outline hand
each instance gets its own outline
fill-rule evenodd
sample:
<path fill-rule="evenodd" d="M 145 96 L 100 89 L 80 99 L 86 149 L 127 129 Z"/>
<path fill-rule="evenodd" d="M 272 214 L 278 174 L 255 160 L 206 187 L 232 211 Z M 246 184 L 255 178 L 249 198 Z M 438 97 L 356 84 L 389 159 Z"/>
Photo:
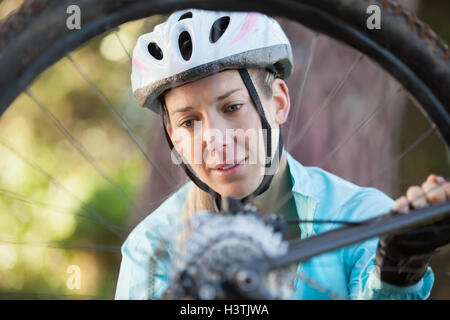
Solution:
<path fill-rule="evenodd" d="M 377 248 L 376 261 L 378 275 L 381 280 L 388 283 L 400 286 L 409 286 L 415 284 L 422 278 L 426 271 L 431 257 L 439 247 L 450 243 L 450 216 L 437 221 L 428 223 L 409 230 L 404 230 L 391 234 L 385 235 L 381 237 Z M 395 202 L 393 208 L 394 214 L 406 214 L 412 210 L 438 204 L 444 203 L 450 199 L 450 183 L 443 178 L 432 173 L 421 186 L 413 186 L 407 189 L 406 196 L 399 197 Z"/>
<path fill-rule="evenodd" d="M 443 203 L 450 200 L 450 181 L 446 181 L 443 177 L 434 174 L 430 174 L 425 182 L 420 186 L 412 186 L 408 188 L 406 195 L 399 198 L 394 202 L 393 210 L 398 212 L 407 213 L 412 209 L 416 209 L 425 207 L 429 205 L 434 205 Z"/>

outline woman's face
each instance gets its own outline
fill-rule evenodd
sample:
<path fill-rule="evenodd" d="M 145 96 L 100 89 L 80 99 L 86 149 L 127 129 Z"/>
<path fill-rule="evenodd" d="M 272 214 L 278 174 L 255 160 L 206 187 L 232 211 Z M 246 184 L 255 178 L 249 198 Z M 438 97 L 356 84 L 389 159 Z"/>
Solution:
<path fill-rule="evenodd" d="M 235 69 L 221 72 L 171 90 L 165 96 L 165 102 L 169 116 L 168 131 L 174 145 L 179 154 L 188 162 L 200 180 L 207 184 L 211 188 L 223 196 L 228 196 L 240 199 L 252 193 L 259 185 L 263 179 L 266 156 L 261 119 L 239 74 Z M 264 108 L 266 117 L 272 128 L 272 149 L 274 153 L 278 144 L 278 124 L 285 122 L 289 108 L 289 96 L 285 82 L 277 78 L 273 84 L 273 93 L 272 97 L 266 97 L 256 85 L 259 97 Z M 252 76 L 254 84 L 258 82 Z"/>

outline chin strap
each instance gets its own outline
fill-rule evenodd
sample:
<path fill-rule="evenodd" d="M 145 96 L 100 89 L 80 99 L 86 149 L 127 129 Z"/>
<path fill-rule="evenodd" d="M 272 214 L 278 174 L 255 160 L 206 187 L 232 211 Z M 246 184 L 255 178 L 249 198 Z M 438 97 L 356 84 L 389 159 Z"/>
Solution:
<path fill-rule="evenodd" d="M 272 158 L 272 132 L 271 127 L 265 115 L 262 105 L 255 87 L 247 70 L 245 69 L 238 69 L 239 73 L 256 107 L 257 111 L 260 116 L 262 124 L 262 129 L 268 133 L 264 137 L 264 143 L 266 151 L 266 159 L 270 159 L 265 166 L 265 173 L 262 181 L 253 193 L 240 200 L 242 204 L 244 204 L 253 198 L 265 192 L 269 187 L 280 162 L 283 148 L 283 142 L 281 132 L 281 130 L 279 135 L 278 152 L 276 156 L 278 159 L 274 162 Z M 218 211 L 222 211 L 222 199 L 221 195 L 211 188 L 197 177 L 194 172 L 190 167 L 178 153 L 174 147 L 167 130 L 165 115 L 165 111 L 161 109 L 161 114 L 165 136 L 171 150 L 174 154 L 183 169 L 188 176 L 198 187 L 212 196 Z M 161 105 L 165 108 L 164 101 L 161 101 Z M 272 166 L 277 166 L 273 168 Z"/>
<path fill-rule="evenodd" d="M 269 187 L 273 178 L 273 177 L 277 170 L 281 159 L 283 147 L 283 142 L 281 132 L 280 130 L 278 146 L 278 154 L 275 156 L 279 158 L 274 163 L 272 157 L 272 132 L 271 127 L 267 119 L 258 94 L 249 74 L 247 69 L 238 69 L 239 73 L 253 101 L 260 116 L 262 124 L 262 129 L 268 133 L 264 136 L 263 134 L 266 151 L 266 159 L 271 159 L 265 166 L 265 174 L 263 180 L 254 192 L 245 198 L 241 199 L 242 203 L 245 203 L 251 199 L 265 192 Z M 277 168 L 271 168 L 274 164 Z M 269 174 L 271 169 L 273 174 Z"/>

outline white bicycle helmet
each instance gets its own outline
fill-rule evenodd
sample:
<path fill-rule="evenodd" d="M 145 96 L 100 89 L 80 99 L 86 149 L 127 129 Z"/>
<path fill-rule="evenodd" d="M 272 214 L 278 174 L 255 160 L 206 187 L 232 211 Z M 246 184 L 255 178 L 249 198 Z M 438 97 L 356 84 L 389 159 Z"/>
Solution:
<path fill-rule="evenodd" d="M 167 21 L 156 26 L 152 32 L 140 36 L 133 52 L 131 81 L 134 95 L 140 105 L 159 112 L 161 106 L 158 98 L 165 90 L 185 84 L 227 69 L 234 69 L 256 67 L 269 68 L 277 72 L 278 76 L 285 80 L 292 72 L 293 66 L 292 50 L 288 39 L 277 21 L 263 14 L 252 12 L 221 12 L 193 9 L 177 11 L 170 15 Z"/>

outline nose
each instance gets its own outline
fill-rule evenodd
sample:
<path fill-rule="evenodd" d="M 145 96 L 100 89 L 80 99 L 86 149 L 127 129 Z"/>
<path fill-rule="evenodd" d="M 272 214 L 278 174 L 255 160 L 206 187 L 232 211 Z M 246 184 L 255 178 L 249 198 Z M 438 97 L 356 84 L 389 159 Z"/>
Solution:
<path fill-rule="evenodd" d="M 226 148 L 226 143 L 222 131 L 221 131 L 214 128 L 210 129 L 206 129 L 204 135 L 204 141 L 206 145 L 206 150 L 210 152 L 219 152 L 224 151 L 222 150 Z"/>
<path fill-rule="evenodd" d="M 231 131 L 227 127 L 226 121 L 219 119 L 214 119 L 211 117 L 205 121 L 203 132 L 203 140 L 205 144 L 206 149 L 210 152 L 223 152 L 227 145 L 229 140 L 226 135 Z"/>
<path fill-rule="evenodd" d="M 208 151 L 212 151 L 216 150 L 219 151 L 222 147 L 223 149 L 223 142 L 222 144 L 219 140 L 221 139 L 217 139 L 216 136 L 212 135 L 208 136 L 208 134 L 206 134 L 205 140 L 206 144 L 206 148 Z"/>

